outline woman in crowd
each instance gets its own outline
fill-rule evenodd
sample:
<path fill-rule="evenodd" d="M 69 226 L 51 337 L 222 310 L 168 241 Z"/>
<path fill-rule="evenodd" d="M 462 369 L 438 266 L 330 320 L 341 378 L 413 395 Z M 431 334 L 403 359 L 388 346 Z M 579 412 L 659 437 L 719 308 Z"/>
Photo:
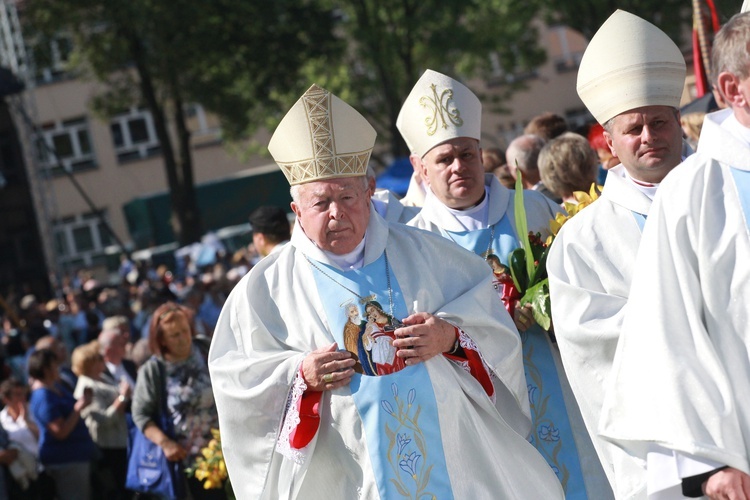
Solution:
<path fill-rule="evenodd" d="M 74 397 L 82 397 L 87 388 L 92 391 L 92 403 L 81 412 L 93 440 L 99 448 L 100 460 L 96 467 L 94 487 L 103 493 L 103 497 L 109 500 L 125 498 L 125 480 L 127 469 L 127 451 L 128 431 L 125 413 L 128 406 L 130 395 L 129 385 L 125 382 L 115 385 L 106 381 L 101 377 L 105 370 L 105 363 L 97 341 L 93 341 L 76 348 L 72 355 L 72 368 L 78 377 Z"/>
<path fill-rule="evenodd" d="M 10 440 L 21 445 L 34 456 L 38 458 L 39 450 L 39 430 L 28 409 L 28 391 L 24 382 L 11 378 L 0 383 L 0 398 L 4 406 L 0 414 L 0 424 L 7 432 Z"/>
<path fill-rule="evenodd" d="M 88 390 L 77 400 L 59 384 L 59 370 L 57 354 L 47 349 L 40 349 L 31 354 L 28 361 L 28 373 L 33 380 L 30 409 L 40 431 L 39 450 L 39 457 L 47 472 L 52 478 L 59 498 L 69 500 L 89 500 L 91 496 L 90 476 L 91 472 L 91 463 L 96 453 L 96 447 L 81 416 L 81 412 L 92 403 L 92 391 Z"/>
<path fill-rule="evenodd" d="M 576 191 L 589 192 L 591 185 L 597 181 L 598 161 L 597 155 L 588 142 L 583 136 L 571 132 L 567 132 L 547 143 L 540 152 L 538 160 L 539 171 L 543 184 L 551 191 L 565 202 L 578 204 L 573 194 Z"/>
<path fill-rule="evenodd" d="M 195 339 L 192 311 L 173 302 L 168 302 L 155 310 L 150 323 L 149 344 L 153 356 L 139 370 L 132 406 L 133 421 L 142 430 L 146 437 L 161 447 L 169 461 L 181 461 L 185 468 L 192 465 L 203 447 L 212 439 L 211 428 L 218 428 L 218 419 L 206 361 L 208 345 Z M 188 487 L 193 499 L 226 499 L 225 490 L 205 490 L 196 478 L 189 478 Z M 166 393 L 166 403 L 174 425 L 174 436 L 169 436 L 157 425 L 163 406 L 162 395 Z"/>
<path fill-rule="evenodd" d="M 9 474 L 5 474 L 9 498 L 22 498 L 30 500 L 49 498 L 52 494 L 50 478 L 43 473 L 39 473 L 38 459 L 39 453 L 39 430 L 33 419 L 28 407 L 28 388 L 24 383 L 16 379 L 10 378 L 0 383 L 0 398 L 4 406 L 0 414 L 0 425 L 7 434 L 8 438 L 7 446 L 1 447 L 9 453 L 3 454 L 8 458 L 16 457 L 7 464 Z M 1 458 L 0 463 L 4 463 Z"/>

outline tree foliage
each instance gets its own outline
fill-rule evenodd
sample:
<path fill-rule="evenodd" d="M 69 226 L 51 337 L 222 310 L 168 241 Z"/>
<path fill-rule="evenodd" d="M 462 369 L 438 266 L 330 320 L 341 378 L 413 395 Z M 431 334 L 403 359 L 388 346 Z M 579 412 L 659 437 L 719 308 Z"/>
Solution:
<path fill-rule="evenodd" d="M 306 72 L 317 82 L 356 106 L 378 130 L 380 144 L 388 144 L 388 156 L 395 157 L 409 153 L 394 124 L 404 100 L 425 69 L 434 69 L 464 81 L 474 77 L 529 71 L 539 65 L 545 57 L 537 42 L 538 34 L 532 21 L 536 13 L 536 3 L 503 0 L 320 0 L 325 8 L 336 9 L 339 21 L 337 33 L 348 44 L 345 54 L 338 60 L 329 59 L 324 65 L 309 64 Z M 509 93 L 518 85 L 505 85 Z"/>
<path fill-rule="evenodd" d="M 561 1 L 548 0 L 542 0 L 542 11 L 548 23 L 566 25 L 582 33 L 589 40 L 611 14 L 620 9 L 639 16 L 658 26 L 679 45 L 689 42 L 685 37 L 689 35 L 689 28 L 692 24 L 692 2 L 688 0 L 568 0 Z M 739 3 L 732 0 L 717 0 L 715 2 L 722 23 L 739 10 Z"/>
<path fill-rule="evenodd" d="M 333 16 L 318 5 L 302 0 L 249 1 L 223 0 L 134 0 L 120 1 L 98 0 L 36 0 L 27 3 L 25 18 L 33 29 L 47 36 L 63 31 L 69 33 L 74 40 L 71 60 L 76 70 L 103 83 L 103 90 L 93 101 L 94 107 L 107 117 L 132 105 L 146 106 L 152 114 L 163 157 L 172 200 L 173 226 L 178 240 L 183 244 L 198 240 L 202 233 L 195 195 L 189 130 L 186 125 L 184 110 L 187 103 L 199 103 L 220 117 L 223 132 L 231 138 L 246 134 L 264 123 L 266 116 L 280 113 L 288 104 L 288 93 L 300 93 L 307 83 L 300 71 L 315 58 L 335 56 L 338 42 L 333 38 Z"/>

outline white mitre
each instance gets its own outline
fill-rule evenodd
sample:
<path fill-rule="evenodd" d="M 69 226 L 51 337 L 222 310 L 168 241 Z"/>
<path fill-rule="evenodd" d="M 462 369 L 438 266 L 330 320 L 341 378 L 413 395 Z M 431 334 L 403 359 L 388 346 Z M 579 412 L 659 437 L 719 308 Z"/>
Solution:
<path fill-rule="evenodd" d="M 741 8 L 740 13 L 744 13 L 749 11 L 750 9 L 750 0 L 745 0 Z"/>
<path fill-rule="evenodd" d="M 402 106 L 396 122 L 397 127 L 412 153 L 421 157 L 434 147 L 448 140 L 460 137 L 469 137 L 479 140 L 481 135 L 481 103 L 475 94 L 461 83 L 443 74 L 428 69 L 417 82 Z"/>
<path fill-rule="evenodd" d="M 368 161 L 376 139 L 376 132 L 363 116 L 348 104 L 326 90 L 313 84 L 289 110 L 276 129 L 268 145 L 269 151 L 291 185 L 299 184 L 326 179 L 357 176 L 365 176 L 367 169 Z"/>
<path fill-rule="evenodd" d="M 600 28 L 589 43 L 580 64 L 577 81 L 577 92 L 588 109 L 600 124 L 626 111 L 644 106 L 661 105 L 679 108 L 686 74 L 686 64 L 681 51 L 667 35 L 654 25 L 637 16 L 618 9 Z"/>

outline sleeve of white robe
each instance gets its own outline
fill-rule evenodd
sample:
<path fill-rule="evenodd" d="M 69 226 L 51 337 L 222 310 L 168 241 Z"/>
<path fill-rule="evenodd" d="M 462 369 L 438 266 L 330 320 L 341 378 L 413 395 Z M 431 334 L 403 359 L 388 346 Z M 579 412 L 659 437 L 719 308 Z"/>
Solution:
<path fill-rule="evenodd" d="M 645 458 L 652 444 L 732 466 L 747 472 L 748 466 L 737 405 L 746 395 L 733 394 L 731 364 L 717 347 L 724 341 L 733 341 L 729 326 L 732 321 L 725 305 L 721 311 L 709 308 L 705 299 L 724 283 L 731 283 L 735 265 L 732 247 L 737 236 L 736 229 L 730 229 L 741 214 L 725 211 L 723 197 L 731 195 L 719 167 L 698 169 L 695 155 L 672 172 L 662 184 L 650 212 L 641 243 L 626 316 L 600 421 L 600 434 L 635 456 Z M 707 323 L 718 326 L 713 332 L 708 330 Z"/>

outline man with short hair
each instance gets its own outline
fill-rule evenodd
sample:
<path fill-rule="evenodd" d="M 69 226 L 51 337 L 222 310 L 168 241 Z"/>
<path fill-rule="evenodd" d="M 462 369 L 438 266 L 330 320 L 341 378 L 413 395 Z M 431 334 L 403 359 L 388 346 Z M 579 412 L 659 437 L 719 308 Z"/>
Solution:
<path fill-rule="evenodd" d="M 282 119 L 269 144 L 269 150 L 291 184 L 292 206 L 297 218 L 290 243 L 255 266 L 234 288 L 224 307 L 213 338 L 208 362 L 221 426 L 223 455 L 238 498 L 381 499 L 401 498 L 563 498 L 561 488 L 549 466 L 518 432 L 528 427 L 526 388 L 522 375 L 519 342 L 507 314 L 493 307 L 496 299 L 488 281 L 486 263 L 440 237 L 399 224 L 388 223 L 372 209 L 365 172 L 376 132 L 354 108 L 314 84 Z"/>
<path fill-rule="evenodd" d="M 730 108 L 706 115 L 696 155 L 689 157 L 664 180 L 652 205 L 638 254 L 625 321 L 599 427 L 601 435 L 646 462 L 650 494 L 665 498 L 699 497 L 704 494 L 713 499 L 750 498 L 750 408 L 746 400 L 750 387 L 748 300 L 750 296 L 750 230 L 750 52 L 750 12 L 734 16 L 714 37 L 712 59 L 714 84 Z"/>
<path fill-rule="evenodd" d="M 137 375 L 137 368 L 133 362 L 125 358 L 127 345 L 125 339 L 119 330 L 115 329 L 105 329 L 100 332 L 98 339 L 100 352 L 103 356 L 106 368 L 101 376 L 104 380 L 112 385 L 117 386 L 121 381 L 127 383 L 131 391 L 135 388 L 135 384 Z"/>
<path fill-rule="evenodd" d="M 678 109 L 685 79 L 685 63 L 681 51 L 661 30 L 637 16 L 618 10 L 603 24 L 589 43 L 580 65 L 577 86 L 579 95 L 589 110 L 604 127 L 608 147 L 621 163 L 608 171 L 605 189 L 598 200 L 564 224 L 552 245 L 547 260 L 553 321 L 562 359 L 573 390 L 605 471 L 618 498 L 643 498 L 645 494 L 645 475 L 641 465 L 621 451 L 600 438 L 597 433 L 605 390 L 622 326 L 643 225 L 659 183 L 681 160 L 681 131 Z"/>
<path fill-rule="evenodd" d="M 261 206 L 252 212 L 249 218 L 253 231 L 253 245 L 263 258 L 273 252 L 281 250 L 290 237 L 290 226 L 287 214 L 282 208 L 275 206 Z"/>
<path fill-rule="evenodd" d="M 408 224 L 439 234 L 491 262 L 496 256 L 507 269 L 509 253 L 520 246 L 515 219 L 514 192 L 507 189 L 491 174 L 485 174 L 481 159 L 481 103 L 474 93 L 458 81 L 428 69 L 417 82 L 403 105 L 397 121 L 397 126 L 412 152 L 410 159 L 426 179 L 429 189 L 422 211 Z M 585 462 L 594 452 L 559 361 L 558 354 L 548 334 L 535 323 L 529 307 L 517 307 L 518 297 L 503 295 L 504 286 L 496 287 L 521 333 L 525 373 L 532 413 L 532 442 L 559 476 L 568 498 L 606 498 L 607 483 L 598 462 Z M 535 191 L 523 191 L 528 231 L 541 232 L 543 240 L 549 233 L 549 221 L 562 210 L 553 202 Z M 488 283 L 493 275 L 491 267 L 486 267 Z M 433 264 L 446 267 L 439 258 Z M 504 304 L 496 300 L 495 307 L 502 308 Z"/>
<path fill-rule="evenodd" d="M 547 142 L 541 137 L 533 134 L 525 134 L 511 141 L 506 151 L 506 155 L 509 171 L 515 180 L 518 176 L 518 170 L 522 175 L 522 182 L 524 189 L 535 190 L 539 192 L 560 205 L 561 201 L 560 197 L 552 193 L 542 182 L 538 164 L 539 154 Z"/>

